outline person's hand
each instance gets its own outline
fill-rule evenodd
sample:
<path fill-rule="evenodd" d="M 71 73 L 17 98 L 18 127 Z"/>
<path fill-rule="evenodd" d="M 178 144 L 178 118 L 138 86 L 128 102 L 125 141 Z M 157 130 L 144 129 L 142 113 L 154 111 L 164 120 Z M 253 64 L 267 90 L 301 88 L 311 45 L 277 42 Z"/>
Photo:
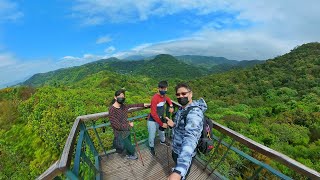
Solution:
<path fill-rule="evenodd" d="M 144 103 L 144 107 L 150 107 L 150 103 Z"/>
<path fill-rule="evenodd" d="M 170 107 L 169 110 L 170 113 L 173 113 L 174 112 L 174 108 L 172 107 Z"/>
<path fill-rule="evenodd" d="M 174 122 L 170 119 L 171 118 L 165 117 L 167 121 L 168 126 L 173 127 L 174 126 Z"/>
<path fill-rule="evenodd" d="M 165 128 L 169 127 L 168 126 L 168 124 L 167 123 L 163 123 L 162 127 Z"/>
<path fill-rule="evenodd" d="M 168 180 L 180 180 L 181 179 L 181 175 L 177 174 L 179 173 L 173 172 L 168 178 Z"/>
<path fill-rule="evenodd" d="M 129 122 L 129 126 L 132 127 L 134 126 L 133 122 Z"/>

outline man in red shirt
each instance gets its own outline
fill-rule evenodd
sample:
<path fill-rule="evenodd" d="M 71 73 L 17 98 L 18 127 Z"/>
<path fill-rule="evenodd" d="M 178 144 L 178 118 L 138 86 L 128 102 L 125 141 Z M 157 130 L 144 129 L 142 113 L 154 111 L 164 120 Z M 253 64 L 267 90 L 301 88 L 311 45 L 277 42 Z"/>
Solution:
<path fill-rule="evenodd" d="M 150 109 L 151 107 L 151 112 L 150 112 L 147 124 L 148 126 L 149 140 L 149 144 L 150 150 L 152 155 L 155 155 L 154 144 L 155 137 L 157 129 L 160 139 L 160 143 L 169 147 L 170 145 L 171 144 L 166 141 L 165 140 L 165 134 L 164 129 L 168 128 L 167 127 L 167 124 L 164 115 L 165 110 L 164 109 L 164 105 L 165 103 L 169 104 L 170 108 L 169 107 L 169 112 L 172 113 L 174 109 L 173 110 L 173 105 L 171 99 L 165 95 L 167 91 L 168 84 L 167 81 L 160 81 L 158 85 L 158 93 L 157 93 L 152 97 L 151 104 Z"/>

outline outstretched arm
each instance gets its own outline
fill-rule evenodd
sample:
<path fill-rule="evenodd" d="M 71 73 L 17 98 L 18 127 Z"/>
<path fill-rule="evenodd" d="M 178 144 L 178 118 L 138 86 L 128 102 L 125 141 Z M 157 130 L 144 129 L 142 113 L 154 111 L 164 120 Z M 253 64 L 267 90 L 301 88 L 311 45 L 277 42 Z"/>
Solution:
<path fill-rule="evenodd" d="M 130 104 L 126 105 L 129 110 L 129 108 L 138 107 L 144 107 L 144 104 L 142 103 L 138 103 L 140 104 Z"/>
<path fill-rule="evenodd" d="M 203 127 L 203 113 L 200 108 L 195 108 L 191 110 L 187 116 L 187 123 L 185 127 L 185 133 L 181 144 L 182 148 L 180 153 L 177 159 L 177 163 L 175 169 L 176 170 L 180 172 L 181 172 L 181 176 L 183 177 L 186 175 L 187 171 L 190 167 L 191 166 L 192 156 L 196 149 L 199 138 L 200 138 Z"/>

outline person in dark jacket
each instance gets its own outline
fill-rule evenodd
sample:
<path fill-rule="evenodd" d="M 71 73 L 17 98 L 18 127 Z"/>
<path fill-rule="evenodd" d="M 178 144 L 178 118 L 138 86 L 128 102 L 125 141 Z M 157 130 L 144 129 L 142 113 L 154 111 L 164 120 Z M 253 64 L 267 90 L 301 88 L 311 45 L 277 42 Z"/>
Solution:
<path fill-rule="evenodd" d="M 128 109 L 134 107 L 147 107 L 151 105 L 147 103 L 136 104 L 132 104 L 128 105 L 124 104 L 125 100 L 125 90 L 121 89 L 117 91 L 116 91 L 110 107 L 109 108 L 109 118 L 114 134 L 114 136 L 113 145 L 116 150 L 117 153 L 122 153 L 124 149 L 128 152 L 126 158 L 134 160 L 137 159 L 137 155 L 135 153 L 135 149 L 131 142 L 130 129 L 132 126 L 133 128 L 133 122 L 128 122 L 127 117 Z"/>
<path fill-rule="evenodd" d="M 184 83 L 180 83 L 175 87 L 177 100 L 181 106 L 177 112 L 173 122 L 170 118 L 166 118 L 168 122 L 168 126 L 173 127 L 172 152 L 172 157 L 175 163 L 175 166 L 172 173 L 168 178 L 170 180 L 177 180 L 184 179 L 188 176 L 192 162 L 196 154 L 196 148 L 200 137 L 202 133 L 204 113 L 207 109 L 207 105 L 203 98 L 196 100 L 192 100 L 192 91 L 191 87 Z M 184 119 L 183 117 L 185 112 L 190 106 L 195 106 L 189 112 Z"/>

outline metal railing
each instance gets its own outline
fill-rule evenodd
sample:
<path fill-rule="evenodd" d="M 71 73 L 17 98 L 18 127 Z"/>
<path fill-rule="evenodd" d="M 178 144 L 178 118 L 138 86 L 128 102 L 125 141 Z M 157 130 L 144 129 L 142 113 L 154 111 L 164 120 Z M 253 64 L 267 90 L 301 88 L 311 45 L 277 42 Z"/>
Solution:
<path fill-rule="evenodd" d="M 267 163 L 252 157 L 248 153 L 254 154 L 258 153 L 263 155 L 273 161 L 276 161 L 298 173 L 303 177 L 313 179 L 320 179 L 320 174 L 283 154 L 273 150 L 250 139 L 218 123 L 213 122 L 215 131 L 222 137 L 218 137 L 217 133 L 214 137 L 215 149 L 207 156 L 200 155 L 197 159 L 205 171 L 211 175 L 211 177 L 215 176 L 221 179 L 225 179 L 236 176 L 248 179 L 279 179 L 293 179 L 277 170 Z M 104 121 L 100 124 L 96 125 L 96 121 L 108 117 L 108 112 L 94 114 L 77 117 L 70 132 L 60 159 L 56 162 L 42 174 L 37 179 L 52 179 L 62 174 L 70 179 L 75 179 L 87 177 L 101 179 L 100 164 L 100 157 L 99 152 L 103 152 L 105 156 L 108 150 L 104 147 L 105 142 L 112 142 L 111 135 L 108 140 L 103 142 L 97 129 L 108 127 L 111 133 L 110 122 Z M 145 114 L 128 118 L 132 121 L 146 117 Z M 139 111 L 146 108 L 131 108 L 129 112 Z M 175 109 L 180 105 L 174 102 Z M 91 126 L 86 126 L 86 124 L 91 122 Z M 245 171 L 251 172 L 248 174 L 244 174 Z M 145 128 L 143 131 L 148 132 Z M 249 163 L 252 165 L 245 165 Z M 243 151 L 239 150 L 240 147 Z M 227 168 L 228 172 L 225 172 Z"/>
<path fill-rule="evenodd" d="M 221 125 L 218 123 L 213 121 L 213 128 L 224 136 L 221 138 L 215 137 L 216 140 L 222 144 L 246 159 L 257 165 L 257 167 L 255 171 L 254 176 L 258 176 L 259 172 L 260 172 L 264 169 L 270 172 L 281 179 L 292 179 L 289 177 L 272 168 L 272 167 L 260 161 L 258 162 L 253 158 L 244 153 L 236 148 L 221 140 L 226 136 L 231 139 L 232 143 L 236 141 L 239 144 L 243 147 L 249 148 L 252 154 L 256 154 L 258 153 L 266 157 L 274 162 L 277 162 L 285 166 L 289 169 L 299 174 L 299 179 L 303 178 L 306 179 L 320 179 L 320 173 L 308 167 L 283 154 L 265 146 L 250 139 L 226 127 Z M 224 153 L 226 154 L 229 152 L 227 151 Z"/>
<path fill-rule="evenodd" d="M 106 123 L 97 127 L 92 128 L 92 127 L 87 128 L 84 122 L 95 121 L 102 118 L 107 118 L 110 114 L 107 112 L 100 113 L 87 115 L 77 117 L 72 127 L 68 137 L 61 156 L 59 160 L 52 165 L 42 174 L 37 179 L 52 179 L 62 174 L 66 175 L 69 179 L 78 179 L 80 176 L 79 172 L 81 163 L 89 167 L 94 173 L 96 179 L 100 179 L 99 154 L 88 132 L 88 129 L 94 129 L 95 133 L 97 133 L 96 128 L 105 126 L 109 126 L 109 123 Z M 127 112 L 133 112 L 141 110 L 146 108 L 132 108 Z M 102 143 L 98 135 L 100 147 Z M 89 172 L 89 176 L 91 175 Z M 87 174 L 83 175 L 86 176 Z"/>

